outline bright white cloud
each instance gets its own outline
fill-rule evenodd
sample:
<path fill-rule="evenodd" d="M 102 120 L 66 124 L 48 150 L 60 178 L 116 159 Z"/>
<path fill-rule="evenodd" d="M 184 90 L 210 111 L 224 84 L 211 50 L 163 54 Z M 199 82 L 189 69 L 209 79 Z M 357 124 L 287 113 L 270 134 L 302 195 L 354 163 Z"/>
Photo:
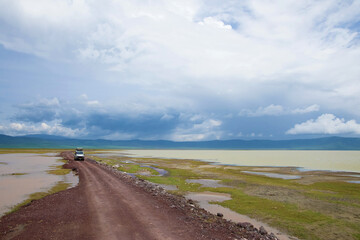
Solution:
<path fill-rule="evenodd" d="M 52 122 L 48 123 L 43 122 L 41 123 L 32 124 L 28 123 L 10 123 L 10 124 L 6 126 L 2 126 L 0 129 L 4 134 L 13 135 L 17 135 L 38 134 L 43 134 L 63 136 L 72 137 L 80 137 L 84 135 L 86 130 L 82 129 L 73 129 L 62 126 L 61 124 L 55 121 Z"/>
<path fill-rule="evenodd" d="M 228 30 L 232 29 L 231 25 L 227 25 L 223 22 L 212 17 L 207 17 L 203 19 L 204 20 L 198 23 L 201 25 L 205 25 L 209 26 L 214 27 L 225 29 L 230 29 Z"/>
<path fill-rule="evenodd" d="M 358 18 L 360 6 L 357 1 L 346 1 L 340 5 L 338 1 L 300 2 L 295 0 L 274 4 L 264 0 L 249 1 L 239 4 L 235 2 L 181 1 L 157 1 L 149 3 L 134 1 L 62 1 L 56 0 L 46 1 L 24 0 L 17 1 L 3 0 L 1 6 L 1 20 L 7 24 L 0 34 L 0 43 L 9 48 L 51 58 L 69 58 L 77 57 L 111 65 L 111 69 L 132 72 L 137 70 L 148 71 L 162 75 L 176 71 L 185 76 L 206 78 L 215 76 L 238 82 L 246 80 L 258 81 L 271 80 L 275 78 L 285 78 L 300 74 L 305 77 L 294 80 L 298 82 L 331 82 L 335 84 L 338 80 L 337 76 L 349 71 L 349 67 L 345 69 L 332 69 L 330 65 L 359 60 L 359 47 L 355 43 L 357 34 L 356 30 L 346 28 L 345 24 Z M 226 21 L 232 22 L 240 27 L 234 30 Z M 359 74 L 359 70 L 352 69 L 353 73 Z"/>
<path fill-rule="evenodd" d="M 286 134 L 346 134 L 344 133 L 360 134 L 360 125 L 354 120 L 344 121 L 346 120 L 342 118 L 338 118 L 332 114 L 324 114 L 315 119 L 311 119 L 305 122 L 296 125 L 292 128 L 287 131 Z"/>
<path fill-rule="evenodd" d="M 65 1 L 59 0 L 1 0 L 0 5 L 0 44 L 7 49 L 36 56 L 54 64 L 66 62 L 83 70 L 65 73 L 78 86 L 95 89 L 92 94 L 86 90 L 87 95 L 82 95 L 82 87 L 68 89 L 65 83 L 59 91 L 68 92 L 68 96 L 79 96 L 81 107 L 72 109 L 69 114 L 75 112 L 82 116 L 91 111 L 99 111 L 129 114 L 159 113 L 164 115 L 162 119 L 170 121 L 171 115 L 164 114 L 168 108 L 178 112 L 198 113 L 205 115 L 210 119 L 219 119 L 220 112 L 236 116 L 239 110 L 241 116 L 274 116 L 304 114 L 318 111 L 322 108 L 335 113 L 342 111 L 354 116 L 360 116 L 360 69 L 357 65 L 360 61 L 359 29 L 357 24 L 360 14 L 360 1 L 335 0 L 305 1 L 289 0 L 275 3 L 265 0 L 225 1 L 185 0 L 125 1 L 101 0 L 88 1 L 82 0 Z M 44 93 L 39 90 L 47 87 L 43 78 L 41 82 L 34 82 L 34 90 L 42 97 Z M 197 139 L 220 136 L 218 129 L 216 134 L 208 135 L 199 131 Z M 178 132 L 185 134 L 194 127 L 180 126 Z M 55 110 L 46 115 L 48 119 L 57 118 L 59 111 Z M 85 77 L 79 73 L 90 67 L 92 72 Z M 251 106 L 263 106 L 256 109 L 247 109 Z M 28 113 L 28 120 L 37 118 Z M 54 83 L 45 78 L 49 86 Z M 224 125 L 212 127 L 220 129 Z M 51 104 L 60 105 L 54 100 Z M 206 120 L 193 120 L 197 123 Z"/>
<path fill-rule="evenodd" d="M 259 107 L 258 109 L 254 110 L 244 109 L 240 111 L 239 115 L 242 116 L 258 117 L 259 116 L 274 116 L 287 115 L 298 114 L 302 114 L 319 111 L 320 109 L 319 105 L 315 104 L 304 108 L 289 109 L 285 109 L 284 106 L 271 104 L 272 105 L 270 105 L 266 107 Z"/>
<path fill-rule="evenodd" d="M 186 128 L 184 127 L 180 127 L 176 128 L 171 137 L 172 140 L 179 141 L 197 141 L 213 139 L 220 139 L 223 134 L 223 133 L 219 128 L 222 124 L 223 123 L 219 120 L 213 119 L 208 119 L 198 123 L 194 124 L 191 126 Z"/>
<path fill-rule="evenodd" d="M 320 110 L 320 109 L 319 105 L 315 104 L 304 108 L 297 108 L 293 110 L 290 111 L 291 113 L 296 114 L 303 114 L 312 112 L 316 112 Z"/>

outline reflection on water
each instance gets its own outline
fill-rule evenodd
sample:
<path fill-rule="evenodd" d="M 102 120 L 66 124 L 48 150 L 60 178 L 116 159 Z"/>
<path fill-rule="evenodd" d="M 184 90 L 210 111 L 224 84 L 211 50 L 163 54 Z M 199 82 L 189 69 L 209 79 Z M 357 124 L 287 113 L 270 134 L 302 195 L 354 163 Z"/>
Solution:
<path fill-rule="evenodd" d="M 355 183 L 360 184 L 360 181 L 346 181 L 350 183 Z"/>
<path fill-rule="evenodd" d="M 274 173 L 260 172 L 246 171 L 242 171 L 242 172 L 251 174 L 267 176 L 267 177 L 276 178 L 284 179 L 288 180 L 293 179 L 299 179 L 302 177 L 300 176 L 294 175 L 280 174 Z"/>
<path fill-rule="evenodd" d="M 136 157 L 157 157 L 162 158 L 193 159 L 207 161 L 216 163 L 243 166 L 271 166 L 282 167 L 286 166 L 297 167 L 301 167 L 306 169 L 319 170 L 360 172 L 360 151 L 312 151 L 280 150 L 126 150 L 125 152 Z M 120 152 L 124 155 L 124 150 Z"/>
<path fill-rule="evenodd" d="M 168 174 L 168 171 L 167 171 L 163 169 L 157 168 L 152 166 L 146 165 L 141 165 L 141 167 L 150 168 L 156 171 L 157 171 L 159 176 L 164 176 Z"/>
<path fill-rule="evenodd" d="M 26 199 L 29 194 L 41 191 L 47 191 L 59 181 L 70 183 L 74 186 L 78 183 L 78 177 L 71 172 L 66 175 L 58 175 L 48 174 L 45 170 L 49 170 L 50 166 L 61 165 L 64 163 L 58 161 L 59 157 L 31 154 L 0 154 L 0 161 L 7 164 L 0 164 L 0 216 L 11 209 L 15 205 Z M 21 175 L 17 174 L 21 173 Z"/>
<path fill-rule="evenodd" d="M 191 183 L 196 183 L 200 184 L 204 187 L 216 188 L 225 187 L 231 187 L 223 184 L 218 183 L 220 182 L 220 180 L 210 179 L 187 179 L 186 182 Z"/>

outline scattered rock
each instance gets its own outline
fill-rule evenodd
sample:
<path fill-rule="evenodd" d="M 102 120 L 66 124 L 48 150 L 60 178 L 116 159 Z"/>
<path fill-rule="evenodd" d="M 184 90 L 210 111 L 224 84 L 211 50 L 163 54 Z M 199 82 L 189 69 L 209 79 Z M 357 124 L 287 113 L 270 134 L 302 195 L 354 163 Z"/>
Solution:
<path fill-rule="evenodd" d="M 277 239 L 276 235 L 273 233 L 271 233 L 270 236 L 271 238 L 276 239 Z"/>
<path fill-rule="evenodd" d="M 259 233 L 263 235 L 267 235 L 268 234 L 266 230 L 262 225 L 259 230 Z"/>
<path fill-rule="evenodd" d="M 197 206 L 193 200 L 178 195 L 174 195 L 168 192 L 161 187 L 155 184 L 142 179 L 138 179 L 136 176 L 132 176 L 125 173 L 103 163 L 96 162 L 88 158 L 87 160 L 95 163 L 111 171 L 120 178 L 129 184 L 133 185 L 146 191 L 155 198 L 156 198 L 164 202 L 168 202 L 168 207 L 173 209 L 182 210 L 185 214 L 184 221 L 190 224 L 199 224 L 199 230 L 204 234 L 202 240 L 210 232 L 216 233 L 217 235 L 221 233 L 224 238 L 219 238 L 215 237 L 211 239 L 228 239 L 251 240 L 279 240 L 274 234 L 267 234 L 267 231 L 263 227 L 258 230 L 251 223 L 245 222 L 236 224 L 223 218 L 223 214 L 221 212 L 214 215 Z"/>
<path fill-rule="evenodd" d="M 247 222 L 241 222 L 243 223 L 239 223 L 236 225 L 242 228 L 250 230 L 250 229 L 254 229 L 254 227 L 251 223 Z"/>

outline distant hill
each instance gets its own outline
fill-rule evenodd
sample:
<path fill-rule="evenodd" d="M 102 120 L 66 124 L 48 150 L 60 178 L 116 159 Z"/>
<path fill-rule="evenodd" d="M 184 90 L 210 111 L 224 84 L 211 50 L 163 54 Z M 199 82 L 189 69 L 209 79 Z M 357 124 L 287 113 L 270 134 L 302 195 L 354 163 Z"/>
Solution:
<path fill-rule="evenodd" d="M 61 136 L 52 135 L 42 134 L 32 134 L 28 135 L 21 136 L 24 137 L 36 138 L 45 139 L 59 139 L 57 140 L 61 139 L 61 140 L 65 139 L 69 139 L 69 138 Z"/>
<path fill-rule="evenodd" d="M 360 138 L 354 138 L 332 137 L 309 139 L 281 140 L 221 140 L 207 141 L 185 142 L 178 142 L 163 140 L 115 140 L 117 141 L 99 139 L 97 140 L 91 140 L 71 139 L 63 137 L 47 135 L 31 135 L 14 137 L 0 134 L 0 148 L 74 148 L 78 146 L 95 149 L 180 149 L 237 149 L 260 150 L 345 150 L 360 150 Z"/>

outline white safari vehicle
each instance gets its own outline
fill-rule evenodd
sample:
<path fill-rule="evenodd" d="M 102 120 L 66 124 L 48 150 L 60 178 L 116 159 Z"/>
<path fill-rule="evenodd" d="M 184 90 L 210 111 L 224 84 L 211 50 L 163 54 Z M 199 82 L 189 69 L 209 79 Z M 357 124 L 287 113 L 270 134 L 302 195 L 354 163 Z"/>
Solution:
<path fill-rule="evenodd" d="M 74 155 L 74 160 L 77 161 L 84 161 L 85 157 L 85 155 L 83 149 L 78 147 L 79 148 L 76 148 Z"/>

